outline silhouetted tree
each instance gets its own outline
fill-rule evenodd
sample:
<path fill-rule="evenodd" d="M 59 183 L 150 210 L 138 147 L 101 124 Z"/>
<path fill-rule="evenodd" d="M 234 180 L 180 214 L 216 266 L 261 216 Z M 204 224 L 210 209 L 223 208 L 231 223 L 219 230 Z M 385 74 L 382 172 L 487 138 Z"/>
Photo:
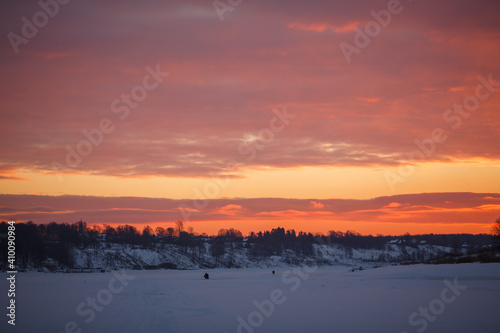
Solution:
<path fill-rule="evenodd" d="M 87 229 L 87 223 L 82 220 L 81 219 L 78 223 L 77 221 L 78 232 L 81 234 L 85 233 Z"/>
<path fill-rule="evenodd" d="M 153 230 L 150 226 L 145 226 L 143 229 L 141 237 L 141 242 L 144 247 L 151 248 L 153 247 L 154 238 L 155 236 Z"/>
<path fill-rule="evenodd" d="M 184 225 L 183 221 L 177 221 L 175 224 L 175 229 L 177 236 L 179 236 L 180 238 L 181 233 L 184 229 Z"/>
<path fill-rule="evenodd" d="M 239 230 L 232 228 L 228 229 L 220 229 L 218 232 L 217 238 L 218 237 L 219 237 L 226 241 L 237 241 L 242 239 L 243 238 L 243 234 Z"/>
<path fill-rule="evenodd" d="M 114 242 L 117 236 L 117 231 L 112 227 L 108 225 L 104 225 L 104 231 L 106 235 L 106 240 L 109 242 Z"/>
<path fill-rule="evenodd" d="M 172 237 L 174 236 L 174 232 L 175 232 L 174 228 L 170 227 L 166 229 L 166 236 L 171 238 Z"/>
<path fill-rule="evenodd" d="M 166 230 L 162 227 L 157 227 L 155 230 L 155 234 L 158 236 L 166 236 Z"/>
<path fill-rule="evenodd" d="M 118 241 L 122 243 L 135 244 L 139 244 L 140 240 L 140 235 L 136 227 L 129 225 L 119 225 L 117 228 L 117 233 Z"/>
<path fill-rule="evenodd" d="M 221 256 L 223 256 L 225 252 L 225 248 L 224 241 L 222 240 L 215 240 L 212 244 L 210 248 L 211 255 L 215 257 L 217 259 Z"/>
<path fill-rule="evenodd" d="M 500 249 L 500 216 L 495 222 L 492 229 L 494 237 L 494 239 L 496 243 L 496 244 Z"/>

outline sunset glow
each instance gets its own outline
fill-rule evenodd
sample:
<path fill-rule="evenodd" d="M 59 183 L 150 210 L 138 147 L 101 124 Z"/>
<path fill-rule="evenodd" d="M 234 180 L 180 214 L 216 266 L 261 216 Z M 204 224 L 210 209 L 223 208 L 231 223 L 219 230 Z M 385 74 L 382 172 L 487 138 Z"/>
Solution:
<path fill-rule="evenodd" d="M 40 223 L 85 221 L 90 224 L 170 226 L 181 219 L 197 233 L 216 234 L 220 228 L 235 228 L 246 234 L 278 227 L 316 233 L 351 230 L 366 234 L 443 233 L 489 233 L 493 222 L 500 216 L 500 27 L 500 3 L 481 1 L 426 2 L 422 1 L 402 2 L 392 10 L 387 1 L 317 2 L 244 1 L 230 11 L 218 13 L 210 1 L 90 1 L 65 3 L 29 38 L 23 25 L 43 10 L 36 1 L 5 3 L 1 5 L 0 82 L 0 219 Z M 364 46 L 358 32 L 366 34 Z"/>

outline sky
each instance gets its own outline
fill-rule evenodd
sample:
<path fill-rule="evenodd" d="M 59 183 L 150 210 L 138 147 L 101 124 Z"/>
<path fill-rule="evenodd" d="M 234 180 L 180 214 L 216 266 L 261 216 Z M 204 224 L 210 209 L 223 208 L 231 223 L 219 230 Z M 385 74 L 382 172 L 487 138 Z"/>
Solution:
<path fill-rule="evenodd" d="M 500 3 L 496 1 L 279 1 L 275 0 L 207 1 L 44 1 L 3 1 L 0 8 L 0 219 L 40 223 L 85 221 L 90 224 L 120 224 L 168 226 L 181 219 L 196 232 L 216 233 L 219 228 L 236 228 L 245 233 L 281 227 L 310 232 L 354 230 L 363 234 L 441 233 L 487 233 L 500 214 L 500 62 Z"/>

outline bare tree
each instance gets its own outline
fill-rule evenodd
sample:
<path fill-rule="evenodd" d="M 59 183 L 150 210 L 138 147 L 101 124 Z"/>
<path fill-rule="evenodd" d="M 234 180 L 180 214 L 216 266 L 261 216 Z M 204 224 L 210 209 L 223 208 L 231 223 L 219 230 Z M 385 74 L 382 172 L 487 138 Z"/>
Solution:
<path fill-rule="evenodd" d="M 159 227 L 159 225 L 155 230 L 156 235 L 159 236 L 166 236 L 166 231 L 163 227 Z"/>
<path fill-rule="evenodd" d="M 145 236 L 149 236 L 154 235 L 153 229 L 148 225 L 144 227 L 143 228 L 142 235 Z"/>
<path fill-rule="evenodd" d="M 92 230 L 97 234 L 100 234 L 104 232 L 104 228 L 96 224 L 92 226 Z"/>
<path fill-rule="evenodd" d="M 183 221 L 177 221 L 175 224 L 177 236 L 181 237 L 180 236 L 181 233 L 184 229 L 184 225 Z"/>
<path fill-rule="evenodd" d="M 499 248 L 500 246 L 500 216 L 495 222 L 492 228 L 492 231 L 495 239 L 498 246 Z"/>

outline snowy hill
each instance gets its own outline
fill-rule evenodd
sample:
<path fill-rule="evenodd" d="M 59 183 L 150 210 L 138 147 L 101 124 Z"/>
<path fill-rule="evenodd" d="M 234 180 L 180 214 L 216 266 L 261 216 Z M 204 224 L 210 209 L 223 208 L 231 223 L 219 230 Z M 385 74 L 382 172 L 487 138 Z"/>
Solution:
<path fill-rule="evenodd" d="M 244 235 L 236 229 L 220 229 L 217 235 L 201 235 L 183 231 L 181 222 L 177 230 L 160 228 L 153 232 L 152 228 L 145 226 L 142 232 L 130 225 L 121 225 L 115 228 L 109 226 L 88 228 L 84 222 L 59 224 L 54 222 L 47 224 L 22 223 L 16 224 L 16 237 L 25 240 L 16 250 L 16 257 L 20 272 L 36 270 L 56 272 L 67 271 L 107 271 L 118 269 L 148 270 L 153 269 L 257 268 L 311 266 L 346 266 L 354 269 L 384 266 L 400 263 L 436 262 L 437 257 L 442 263 L 465 262 L 486 262 L 499 261 L 493 250 L 492 236 L 485 234 L 440 234 L 385 236 L 364 236 L 354 232 L 330 231 L 326 234 L 314 234 L 277 227 L 272 230 Z M 7 246 L 0 246 L 0 270 L 7 268 Z M 7 230 L 7 223 L 0 223 L 0 233 Z"/>
<path fill-rule="evenodd" d="M 108 271 L 114 269 L 151 269 L 166 268 L 189 269 L 212 268 L 260 268 L 283 267 L 306 265 L 315 266 L 333 266 L 337 265 L 368 268 L 415 260 L 429 260 L 450 251 L 451 248 L 427 245 L 423 244 L 416 247 L 388 244 L 383 250 L 369 249 L 355 249 L 336 244 L 313 244 L 313 254 L 309 255 L 298 254 L 290 250 L 283 250 L 281 255 L 257 256 L 253 254 L 252 247 L 243 247 L 237 243 L 226 243 L 226 249 L 224 254 L 216 256 L 212 250 L 213 244 L 207 243 L 195 248 L 187 248 L 174 244 L 152 244 L 146 247 L 134 245 L 109 243 L 101 242 L 98 246 L 83 248 L 77 248 L 73 249 L 74 263 L 74 270 L 103 270 Z"/>

